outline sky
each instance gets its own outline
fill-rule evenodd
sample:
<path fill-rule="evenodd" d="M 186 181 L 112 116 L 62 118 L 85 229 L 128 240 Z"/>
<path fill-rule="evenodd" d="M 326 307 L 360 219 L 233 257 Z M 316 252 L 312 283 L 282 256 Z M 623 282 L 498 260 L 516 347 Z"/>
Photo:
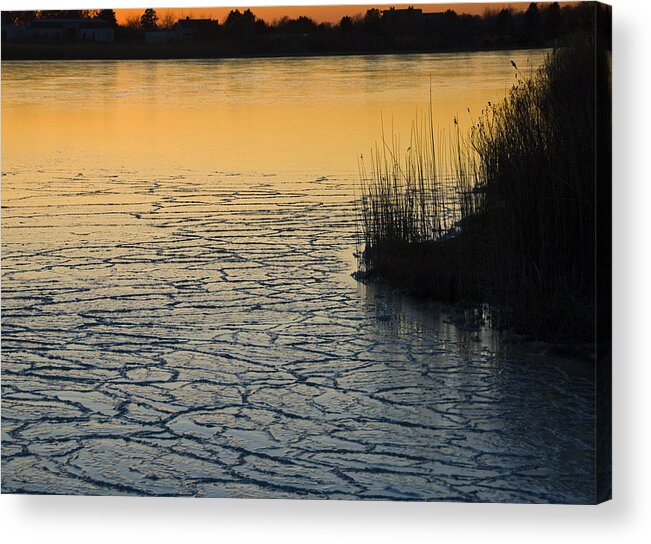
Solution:
<path fill-rule="evenodd" d="M 276 6 L 250 7 L 256 16 L 270 22 L 285 16 L 294 18 L 305 14 L 318 22 L 337 22 L 345 15 L 363 14 L 370 8 L 388 9 L 392 4 L 381 4 L 376 5 L 336 5 Z M 530 2 L 496 2 L 494 3 L 460 3 L 413 4 L 414 7 L 419 8 L 426 12 L 439 12 L 453 9 L 458 13 L 481 15 L 488 9 L 501 9 L 507 7 L 520 11 L 525 10 Z M 222 21 L 233 8 L 229 7 L 171 8 L 165 7 L 161 8 L 155 8 L 160 19 L 169 11 L 176 18 L 210 18 Z M 135 15 L 139 16 L 143 13 L 144 9 L 115 9 L 119 23 L 124 22 L 127 17 Z M 240 11 L 247 8 L 239 6 Z M 408 7 L 406 5 L 396 7 Z"/>

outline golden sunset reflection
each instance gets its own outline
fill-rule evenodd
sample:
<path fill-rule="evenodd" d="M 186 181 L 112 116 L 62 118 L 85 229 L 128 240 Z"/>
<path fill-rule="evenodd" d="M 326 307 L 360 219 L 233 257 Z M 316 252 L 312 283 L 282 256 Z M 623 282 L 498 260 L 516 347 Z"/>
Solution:
<path fill-rule="evenodd" d="M 457 115 L 465 129 L 472 122 L 468 110 L 476 117 L 487 102 L 501 99 L 515 77 L 510 61 L 515 60 L 519 66 L 536 66 L 542 61 L 544 50 L 490 53 L 407 55 L 378 58 L 365 56 L 195 61 L 119 61 L 83 63 L 71 62 L 41 62 L 35 71 L 33 62 L 4 63 L 3 68 L 2 154 L 5 170 L 66 165 L 81 172 L 89 168 L 129 168 L 140 172 L 173 171 L 181 169 L 282 174 L 356 176 L 358 155 L 368 153 L 380 136 L 383 117 L 386 134 L 397 134 L 406 148 L 411 125 L 419 112 L 426 112 L 431 78 L 434 125 L 446 129 Z"/>

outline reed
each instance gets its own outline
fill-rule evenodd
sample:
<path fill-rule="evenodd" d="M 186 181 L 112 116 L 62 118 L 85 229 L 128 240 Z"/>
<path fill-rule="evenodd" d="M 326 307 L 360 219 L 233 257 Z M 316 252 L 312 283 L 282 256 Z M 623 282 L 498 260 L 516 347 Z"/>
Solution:
<path fill-rule="evenodd" d="M 553 51 L 535 74 L 523 75 L 514 63 L 518 78 L 514 86 L 502 103 L 489 105 L 465 138 L 457 125 L 448 138 L 434 132 L 431 114 L 414 124 L 407 152 L 400 159 L 395 136 L 388 143 L 384 136 L 372 156 L 370 172 L 361 164 L 362 191 L 360 222 L 365 247 L 360 264 L 366 276 L 383 279 L 413 292 L 453 302 L 490 303 L 501 324 L 541 339 L 591 339 L 595 333 L 595 45 L 586 37 Z"/>
<path fill-rule="evenodd" d="M 480 176 L 486 189 L 482 212 L 491 229 L 483 257 L 489 288 L 486 297 L 500 306 L 505 321 L 536 336 L 571 337 L 591 337 L 594 328 L 595 249 L 595 48 L 589 41 L 577 41 L 569 46 L 554 51 L 534 78 L 521 78 L 503 103 L 493 107 L 474 129 L 471 139 L 480 159 Z"/>
<path fill-rule="evenodd" d="M 466 298 L 478 280 L 464 264 L 462 257 L 468 252 L 468 239 L 459 237 L 463 217 L 471 219 L 477 204 L 478 192 L 472 190 L 476 185 L 475 153 L 463 139 L 456 120 L 452 135 L 433 127 L 432 100 L 428 113 L 415 121 L 412 127 L 407 151 L 401 156 L 396 136 L 386 137 L 383 130 L 381 141 L 372 153 L 368 172 L 365 163 L 360 162 L 360 177 L 362 181 L 362 194 L 360 212 L 364 249 L 360 264 L 365 274 L 376 278 L 380 277 L 416 293 L 454 302 L 460 297 Z"/>

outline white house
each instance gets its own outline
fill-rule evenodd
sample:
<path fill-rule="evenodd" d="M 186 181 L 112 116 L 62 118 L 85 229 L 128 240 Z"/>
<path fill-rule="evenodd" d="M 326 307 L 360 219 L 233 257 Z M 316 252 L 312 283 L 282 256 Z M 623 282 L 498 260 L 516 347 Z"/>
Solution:
<path fill-rule="evenodd" d="M 2 34 L 2 40 L 14 41 L 23 40 L 27 38 L 27 30 L 25 26 L 21 25 L 6 24 L 2 24 L 1 30 Z"/>
<path fill-rule="evenodd" d="M 112 25 L 106 21 L 96 20 L 86 20 L 81 23 L 79 30 L 80 33 L 79 38 L 80 40 L 100 42 L 106 43 L 114 41 L 114 29 Z"/>
<path fill-rule="evenodd" d="M 27 38 L 51 41 L 73 41 L 114 42 L 114 29 L 112 24 L 106 21 L 91 19 L 42 19 L 30 22 L 26 30 Z"/>
<path fill-rule="evenodd" d="M 176 41 L 185 41 L 196 40 L 208 37 L 213 34 L 219 27 L 219 22 L 209 19 L 190 19 L 189 17 L 184 19 L 179 19 L 171 30 L 158 30 L 145 32 L 145 43 L 156 44 L 168 43 Z"/>

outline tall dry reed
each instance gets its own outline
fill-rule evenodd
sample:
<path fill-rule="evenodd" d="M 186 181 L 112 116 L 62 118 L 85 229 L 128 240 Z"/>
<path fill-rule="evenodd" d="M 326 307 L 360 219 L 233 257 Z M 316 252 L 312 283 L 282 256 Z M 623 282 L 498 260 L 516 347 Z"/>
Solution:
<path fill-rule="evenodd" d="M 407 153 L 400 157 L 394 135 L 389 142 L 384 136 L 372 156 L 370 173 L 361 165 L 362 191 L 360 221 L 365 249 L 361 263 L 369 276 L 381 277 L 415 292 L 450 301 L 490 303 L 504 325 L 537 337 L 552 338 L 591 338 L 594 332 L 595 292 L 595 63 L 597 52 L 593 40 L 584 37 L 552 52 L 537 73 L 526 76 L 513 64 L 519 78 L 502 103 L 489 105 L 466 138 L 456 124 L 451 137 L 443 138 L 433 130 L 431 107 L 427 118 L 414 124 Z"/>

